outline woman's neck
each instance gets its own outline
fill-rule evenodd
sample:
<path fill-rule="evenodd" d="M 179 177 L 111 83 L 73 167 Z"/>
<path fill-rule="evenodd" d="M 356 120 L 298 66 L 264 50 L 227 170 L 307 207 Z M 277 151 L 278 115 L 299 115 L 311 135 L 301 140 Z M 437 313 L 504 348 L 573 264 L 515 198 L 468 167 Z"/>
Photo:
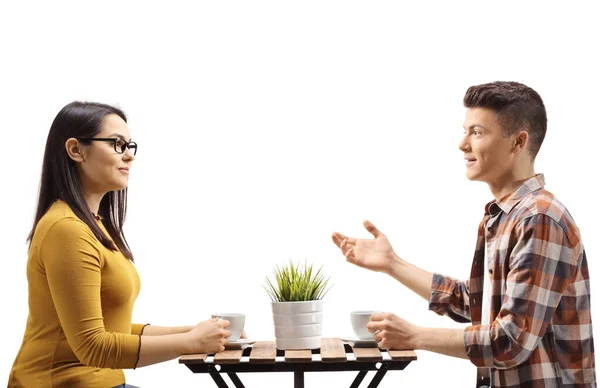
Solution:
<path fill-rule="evenodd" d="M 91 212 L 96 216 L 98 216 L 98 214 L 100 203 L 102 199 L 106 193 L 84 193 L 84 198 Z"/>

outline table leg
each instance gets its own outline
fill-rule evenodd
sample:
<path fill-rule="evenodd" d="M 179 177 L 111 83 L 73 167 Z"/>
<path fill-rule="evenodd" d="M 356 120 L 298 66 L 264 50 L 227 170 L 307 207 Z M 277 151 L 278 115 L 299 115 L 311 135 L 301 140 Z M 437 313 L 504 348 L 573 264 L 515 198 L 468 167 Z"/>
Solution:
<path fill-rule="evenodd" d="M 210 375 L 216 384 L 219 388 L 229 388 L 227 384 L 223 379 L 220 374 L 216 372 L 211 372 Z"/>
<path fill-rule="evenodd" d="M 350 387 L 351 388 L 358 388 L 368 372 L 366 371 L 360 371 L 357 375 Z"/>
<path fill-rule="evenodd" d="M 379 369 L 373 378 L 368 386 L 368 388 L 377 388 L 383 378 L 387 372 L 387 370 L 385 369 Z"/>
<path fill-rule="evenodd" d="M 237 375 L 238 374 L 231 372 L 233 373 L 228 373 L 228 375 L 232 381 L 236 388 L 245 388 L 245 387 Z"/>
<path fill-rule="evenodd" d="M 304 388 L 304 372 L 302 371 L 295 371 L 294 374 L 294 388 Z"/>

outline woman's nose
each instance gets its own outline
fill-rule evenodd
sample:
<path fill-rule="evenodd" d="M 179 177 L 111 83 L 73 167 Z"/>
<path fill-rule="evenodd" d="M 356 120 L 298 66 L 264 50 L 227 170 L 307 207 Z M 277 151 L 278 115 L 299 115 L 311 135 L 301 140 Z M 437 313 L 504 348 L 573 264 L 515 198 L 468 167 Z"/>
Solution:
<path fill-rule="evenodd" d="M 133 152 L 128 148 L 126 148 L 124 153 L 123 154 L 123 160 L 130 161 L 131 161 L 135 160 L 135 156 Z"/>

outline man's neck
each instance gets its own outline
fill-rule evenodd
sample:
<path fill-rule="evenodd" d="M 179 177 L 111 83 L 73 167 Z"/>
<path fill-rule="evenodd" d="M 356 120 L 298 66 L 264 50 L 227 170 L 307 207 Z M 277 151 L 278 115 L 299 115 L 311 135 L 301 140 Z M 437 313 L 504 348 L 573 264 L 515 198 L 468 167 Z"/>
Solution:
<path fill-rule="evenodd" d="M 523 184 L 523 182 L 536 175 L 536 174 L 532 164 L 530 167 L 515 172 L 511 171 L 505 175 L 500 177 L 493 182 L 488 182 L 489 187 L 496 200 L 498 201 L 502 198 L 516 189 Z"/>

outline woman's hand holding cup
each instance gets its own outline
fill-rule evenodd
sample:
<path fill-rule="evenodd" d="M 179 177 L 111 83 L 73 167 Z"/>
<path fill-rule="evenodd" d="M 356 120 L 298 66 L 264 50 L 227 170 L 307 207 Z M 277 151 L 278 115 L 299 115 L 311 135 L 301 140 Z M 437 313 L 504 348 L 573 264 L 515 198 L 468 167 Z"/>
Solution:
<path fill-rule="evenodd" d="M 220 320 L 216 318 L 212 318 L 212 319 L 198 323 L 193 329 L 189 331 L 191 350 L 192 353 L 205 353 L 207 354 L 220 352 L 225 350 L 225 346 L 228 342 L 228 338 L 231 336 L 231 332 L 225 328 L 230 327 L 230 322 L 226 320 Z"/>

